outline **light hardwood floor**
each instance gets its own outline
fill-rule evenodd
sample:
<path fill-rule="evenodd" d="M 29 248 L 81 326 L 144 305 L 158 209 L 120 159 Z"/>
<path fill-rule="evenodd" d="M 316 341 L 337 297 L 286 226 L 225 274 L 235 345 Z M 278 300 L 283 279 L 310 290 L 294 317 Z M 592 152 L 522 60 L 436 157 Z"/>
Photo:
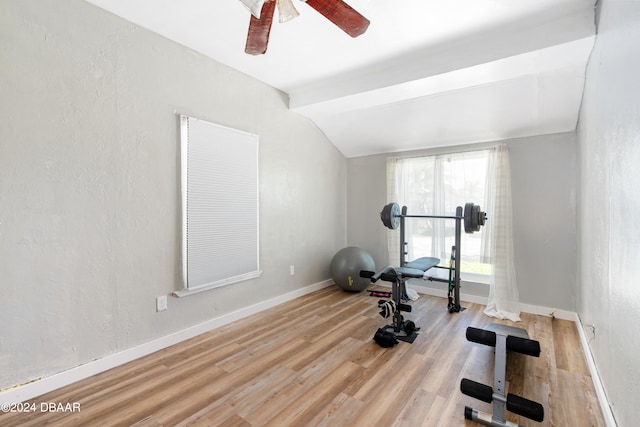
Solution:
<path fill-rule="evenodd" d="M 463 395 L 459 390 L 460 380 L 464 377 L 493 386 L 493 348 L 466 341 L 466 326 L 482 327 L 491 322 L 510 324 L 526 329 L 531 338 L 540 341 L 542 353 L 539 358 L 510 353 L 507 374 L 507 391 L 541 403 L 546 410 L 543 424 L 507 412 L 507 419 L 525 426 L 604 426 L 603 420 L 574 322 L 522 314 L 522 322 L 515 324 L 486 317 L 481 305 L 465 303 L 466 311 L 449 315 L 445 299 L 424 296 L 412 303 L 413 311 L 404 315 L 422 329 L 413 344 L 401 342 L 393 348 L 382 349 L 372 339 L 376 330 L 388 322 L 378 315 L 377 299 L 365 293 L 353 294 L 330 287 L 225 326 L 33 400 L 39 406 L 41 402 L 80 403 L 80 412 L 57 413 L 47 412 L 0 414 L 0 426 L 68 425 L 73 426 L 322 426 L 471 426 L 477 424 L 464 419 L 464 405 L 491 413 L 491 405 Z"/>

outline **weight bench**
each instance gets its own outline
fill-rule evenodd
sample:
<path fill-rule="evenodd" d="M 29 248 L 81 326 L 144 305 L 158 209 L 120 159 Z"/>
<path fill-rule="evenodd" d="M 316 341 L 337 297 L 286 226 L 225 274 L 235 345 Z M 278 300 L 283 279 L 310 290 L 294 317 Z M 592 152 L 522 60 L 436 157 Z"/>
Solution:
<path fill-rule="evenodd" d="M 530 340 L 526 330 L 519 328 L 495 323 L 487 326 L 483 329 L 468 327 L 466 333 L 467 340 L 472 342 L 495 347 L 494 388 L 465 378 L 461 379 L 460 390 L 464 394 L 488 403 L 493 403 L 493 414 L 484 413 L 465 405 L 465 418 L 488 426 L 511 427 L 518 427 L 514 422 L 504 421 L 505 402 L 507 410 L 538 422 L 544 421 L 544 407 L 538 403 L 513 394 L 505 394 L 507 351 L 511 351 L 539 358 L 540 352 L 540 346 L 538 341 Z"/>
<path fill-rule="evenodd" d="M 401 311 L 411 312 L 412 306 L 407 304 L 403 304 L 401 300 L 406 299 L 406 280 L 413 278 L 418 278 L 426 280 L 428 277 L 426 273 L 429 269 L 439 264 L 440 259 L 431 257 L 423 257 L 407 263 L 402 267 L 387 266 L 377 272 L 373 272 L 364 270 L 359 273 L 361 277 L 369 278 L 373 284 L 379 280 L 387 281 L 392 283 L 392 300 L 395 306 L 393 314 L 393 323 L 382 328 L 378 332 L 382 333 L 391 332 L 396 339 L 406 342 L 412 343 L 417 336 L 417 330 L 419 330 L 412 321 L 404 321 Z"/>

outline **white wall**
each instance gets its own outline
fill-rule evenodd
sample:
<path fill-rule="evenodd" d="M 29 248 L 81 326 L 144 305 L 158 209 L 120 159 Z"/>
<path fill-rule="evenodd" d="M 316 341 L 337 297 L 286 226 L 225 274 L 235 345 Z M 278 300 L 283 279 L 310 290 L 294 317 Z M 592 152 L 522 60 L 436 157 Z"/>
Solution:
<path fill-rule="evenodd" d="M 638 425 L 640 393 L 640 343 L 636 333 L 640 324 L 640 224 L 638 217 L 640 204 L 640 1 L 605 0 L 600 2 L 600 13 L 596 44 L 588 65 L 585 92 L 578 127 L 579 202 L 578 265 L 579 278 L 578 311 L 590 341 L 592 351 L 618 426 L 633 426 Z"/>
<path fill-rule="evenodd" d="M 570 132 L 501 141 L 509 146 L 511 163 L 514 222 L 514 240 L 517 279 L 521 302 L 531 305 L 576 311 L 576 139 L 575 132 Z M 386 154 L 348 159 L 348 244 L 362 247 L 370 252 L 380 267 L 388 264 L 385 229 L 381 223 L 379 214 L 385 204 L 392 201 L 386 200 Z M 492 142 L 472 145 L 399 153 L 393 155 L 424 155 L 491 146 Z M 473 295 L 488 297 L 488 286 L 463 282 L 461 292 Z M 422 281 L 424 286 L 442 290 L 445 285 Z"/>
<path fill-rule="evenodd" d="M 310 121 L 287 110 L 287 96 L 255 80 L 79 0 L 0 0 L 0 263 L 0 388 L 71 368 L 329 278 L 329 263 L 333 254 L 345 244 L 346 160 Z M 260 135 L 260 200 L 261 278 L 179 299 L 170 297 L 168 312 L 155 313 L 155 297 L 181 289 L 178 121 L 176 111 Z M 289 276 L 289 265 L 294 263 L 296 275 Z"/>

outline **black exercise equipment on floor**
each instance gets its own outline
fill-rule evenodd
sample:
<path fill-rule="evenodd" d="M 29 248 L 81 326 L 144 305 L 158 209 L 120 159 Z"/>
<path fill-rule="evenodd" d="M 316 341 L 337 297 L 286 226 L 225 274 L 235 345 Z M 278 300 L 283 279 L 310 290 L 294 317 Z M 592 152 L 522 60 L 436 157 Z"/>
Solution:
<path fill-rule="evenodd" d="M 540 356 L 540 346 L 538 341 L 530 340 L 525 329 L 499 324 L 491 324 L 482 329 L 468 327 L 466 333 L 467 340 L 488 346 L 495 347 L 494 384 L 493 388 L 489 386 L 465 378 L 461 379 L 460 390 L 464 394 L 488 403 L 493 403 L 493 414 L 484 413 L 465 405 L 465 418 L 488 426 L 507 427 L 513 427 L 517 425 L 504 419 L 505 403 L 507 410 L 535 421 L 541 422 L 544 418 L 544 409 L 541 404 L 510 393 L 505 395 L 507 351 L 515 352 L 536 357 Z"/>
<path fill-rule="evenodd" d="M 466 233 L 471 234 L 479 230 L 485 223 L 487 216 L 485 212 L 481 211 L 480 207 L 472 203 L 466 203 L 464 208 L 457 206 L 455 216 L 435 215 L 408 215 L 406 206 L 401 207 L 396 203 L 388 203 L 383 209 L 380 214 L 383 224 L 390 229 L 400 229 L 400 268 L 408 267 L 406 259 L 407 253 L 407 243 L 405 237 L 405 218 L 452 219 L 456 221 L 455 232 L 455 245 L 452 249 L 451 258 L 451 263 L 450 267 L 431 266 L 449 270 L 449 280 L 431 276 L 424 275 L 420 277 L 426 280 L 449 283 L 448 304 L 449 313 L 458 312 L 465 309 L 460 306 L 460 264 L 461 232 L 463 224 Z"/>
<path fill-rule="evenodd" d="M 402 303 L 403 297 L 406 293 L 406 287 L 405 282 L 411 278 L 424 278 L 427 271 L 436 265 L 441 261 L 437 258 L 423 257 L 406 264 L 402 267 L 396 267 L 388 266 L 382 269 L 377 272 L 365 271 L 360 272 L 361 277 L 369 278 L 373 284 L 379 280 L 387 281 L 392 283 L 391 301 L 380 300 L 378 305 L 381 310 L 380 314 L 384 317 L 393 317 L 393 323 L 379 329 L 374 336 L 374 340 L 380 345 L 384 347 L 390 347 L 395 344 L 394 339 L 410 343 L 414 341 L 417 335 L 418 328 L 413 321 L 405 321 L 402 312 L 411 312 L 412 306 L 407 304 Z"/>

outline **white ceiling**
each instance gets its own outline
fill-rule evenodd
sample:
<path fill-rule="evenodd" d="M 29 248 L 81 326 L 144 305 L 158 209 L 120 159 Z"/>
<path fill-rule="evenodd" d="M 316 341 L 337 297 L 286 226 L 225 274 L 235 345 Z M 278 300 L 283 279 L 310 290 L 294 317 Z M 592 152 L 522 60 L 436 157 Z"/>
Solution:
<path fill-rule="evenodd" d="M 87 0 L 94 4 L 139 25 L 202 53 L 287 93 L 291 109 L 310 118 L 347 157 L 494 140 L 575 130 L 583 90 L 585 67 L 595 39 L 594 0 L 345 0 L 372 22 L 366 33 L 354 40 L 305 3 L 294 1 L 301 16 L 287 23 L 279 23 L 276 15 L 271 31 L 267 53 L 260 56 L 246 55 L 244 49 L 250 13 L 239 0 Z"/>

